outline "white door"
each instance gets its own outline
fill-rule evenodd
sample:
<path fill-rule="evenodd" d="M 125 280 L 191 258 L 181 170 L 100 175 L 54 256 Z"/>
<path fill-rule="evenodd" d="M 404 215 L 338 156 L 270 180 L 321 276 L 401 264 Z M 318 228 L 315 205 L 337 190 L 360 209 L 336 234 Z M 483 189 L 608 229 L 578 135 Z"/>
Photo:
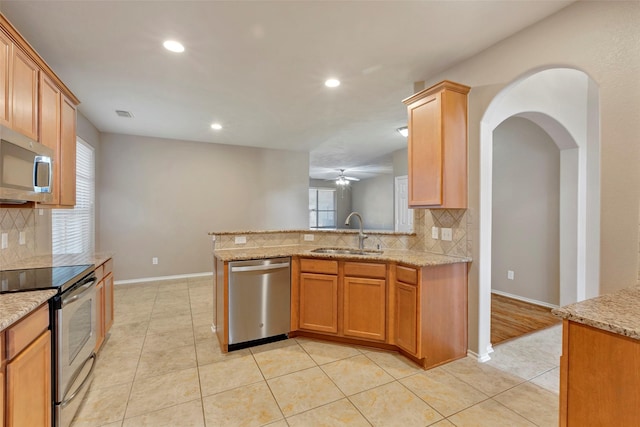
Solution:
<path fill-rule="evenodd" d="M 395 232 L 413 232 L 413 210 L 408 208 L 408 176 L 399 176 L 395 177 L 394 205 L 395 219 Z"/>

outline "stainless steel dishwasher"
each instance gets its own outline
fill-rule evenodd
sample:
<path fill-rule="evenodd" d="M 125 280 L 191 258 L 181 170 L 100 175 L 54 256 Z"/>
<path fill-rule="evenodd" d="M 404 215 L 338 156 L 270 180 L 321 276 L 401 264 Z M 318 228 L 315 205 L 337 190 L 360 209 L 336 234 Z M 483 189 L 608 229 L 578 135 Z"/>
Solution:
<path fill-rule="evenodd" d="M 228 291 L 229 303 L 229 351 L 287 338 L 290 328 L 290 286 L 291 280 L 290 257 L 230 262 Z"/>

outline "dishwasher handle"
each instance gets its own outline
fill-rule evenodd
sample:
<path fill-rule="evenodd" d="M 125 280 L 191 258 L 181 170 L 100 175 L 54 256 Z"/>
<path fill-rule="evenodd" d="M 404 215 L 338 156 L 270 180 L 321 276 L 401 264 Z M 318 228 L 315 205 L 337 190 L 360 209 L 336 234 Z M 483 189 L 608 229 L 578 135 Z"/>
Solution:
<path fill-rule="evenodd" d="M 277 264 L 258 265 L 254 266 L 241 266 L 243 267 L 235 266 L 231 266 L 231 272 L 240 272 L 261 271 L 274 270 L 276 269 L 287 268 L 291 265 L 288 263 L 279 263 Z"/>

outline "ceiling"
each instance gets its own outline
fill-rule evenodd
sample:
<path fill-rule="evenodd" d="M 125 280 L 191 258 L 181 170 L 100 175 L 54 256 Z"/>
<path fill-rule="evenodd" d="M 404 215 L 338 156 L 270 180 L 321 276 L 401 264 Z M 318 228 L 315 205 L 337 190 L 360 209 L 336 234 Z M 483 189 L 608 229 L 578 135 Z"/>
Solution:
<path fill-rule="evenodd" d="M 439 72 L 563 8 L 573 1 L 506 0 L 502 1 L 96 1 L 55 1 L 1 0 L 0 9 L 82 102 L 79 109 L 99 131 L 234 145 L 306 151 L 310 153 L 310 177 L 329 178 L 337 176 L 337 169 L 345 169 L 348 175 L 365 178 L 391 168 L 390 153 L 406 146 L 406 140 L 394 129 L 406 125 L 406 110 L 401 101 L 413 93 L 413 83 Z M 187 48 L 183 54 L 170 53 L 161 46 L 165 39 L 179 39 Z M 341 86 L 331 89 L 323 85 L 328 77 L 340 78 Z M 120 118 L 114 110 L 130 110 L 134 118 Z M 216 132 L 209 127 L 212 122 L 222 123 L 223 129 Z"/>

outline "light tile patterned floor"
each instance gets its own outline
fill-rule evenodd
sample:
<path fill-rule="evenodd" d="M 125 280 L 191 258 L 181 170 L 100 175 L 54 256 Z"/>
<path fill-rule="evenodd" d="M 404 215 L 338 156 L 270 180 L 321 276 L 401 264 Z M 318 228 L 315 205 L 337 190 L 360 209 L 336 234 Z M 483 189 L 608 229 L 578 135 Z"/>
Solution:
<path fill-rule="evenodd" d="M 299 338 L 223 354 L 210 328 L 213 314 L 212 282 L 210 277 L 120 286 L 115 287 L 115 323 L 99 357 L 94 381 L 72 427 L 197 426 L 430 426 L 558 426 L 558 366 L 561 343 L 561 330 L 558 326 L 497 346 L 490 362 L 482 364 L 469 357 L 428 371 L 422 370 L 397 353 Z"/>

